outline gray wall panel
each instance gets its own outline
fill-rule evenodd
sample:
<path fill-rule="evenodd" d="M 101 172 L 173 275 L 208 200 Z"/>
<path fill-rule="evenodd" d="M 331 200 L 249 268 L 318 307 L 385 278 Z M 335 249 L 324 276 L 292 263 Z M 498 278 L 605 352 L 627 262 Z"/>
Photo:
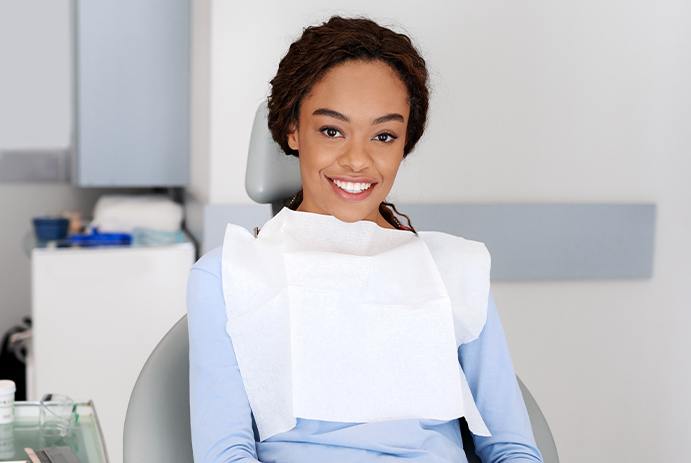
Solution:
<path fill-rule="evenodd" d="M 190 68 L 190 0 L 75 0 L 75 43 L 77 184 L 81 186 L 184 186 L 188 181 L 189 160 Z"/>
<path fill-rule="evenodd" d="M 70 178 L 70 154 L 68 150 L 23 149 L 21 150 L 0 150 L 0 182 L 67 182 Z"/>
<path fill-rule="evenodd" d="M 496 280 L 554 280 L 579 279 L 650 278 L 653 271 L 654 241 L 656 210 L 655 204 L 403 204 L 397 206 L 398 210 L 410 216 L 413 226 L 419 230 L 438 230 L 485 242 L 492 255 L 492 278 Z"/>

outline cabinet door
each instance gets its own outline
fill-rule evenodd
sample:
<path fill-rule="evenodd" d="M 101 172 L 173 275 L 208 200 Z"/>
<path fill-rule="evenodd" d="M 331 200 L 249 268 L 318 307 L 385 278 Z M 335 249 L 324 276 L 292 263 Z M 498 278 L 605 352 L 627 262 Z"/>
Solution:
<path fill-rule="evenodd" d="M 94 400 L 111 462 L 122 463 L 123 429 L 129 398 L 143 365 L 160 340 L 186 312 L 186 284 L 190 269 L 194 262 L 194 248 L 190 242 L 166 246 L 76 249 L 34 249 L 32 255 L 32 292 L 33 350 L 30 400 L 34 400 L 49 392 L 66 394 L 78 401 Z"/>
<path fill-rule="evenodd" d="M 183 186 L 188 182 L 189 151 L 190 47 L 190 0 L 74 0 L 75 124 L 75 153 L 73 179 L 78 186 Z"/>

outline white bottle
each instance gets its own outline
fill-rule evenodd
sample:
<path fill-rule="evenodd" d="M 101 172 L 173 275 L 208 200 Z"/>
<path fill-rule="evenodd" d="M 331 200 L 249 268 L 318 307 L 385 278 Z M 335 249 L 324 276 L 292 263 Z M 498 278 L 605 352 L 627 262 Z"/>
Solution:
<path fill-rule="evenodd" d="M 0 380 L 0 424 L 11 423 L 14 421 L 14 397 L 16 389 L 15 383 L 11 380 Z"/>

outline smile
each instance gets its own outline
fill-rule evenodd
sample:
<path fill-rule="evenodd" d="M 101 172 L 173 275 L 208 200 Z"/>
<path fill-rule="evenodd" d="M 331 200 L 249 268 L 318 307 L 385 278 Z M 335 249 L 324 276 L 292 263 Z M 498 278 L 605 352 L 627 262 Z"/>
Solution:
<path fill-rule="evenodd" d="M 344 182 L 334 179 L 333 182 L 340 188 L 350 193 L 358 193 L 367 189 L 373 184 L 369 183 L 358 183 Z"/>
<path fill-rule="evenodd" d="M 327 177 L 336 193 L 341 197 L 348 200 L 362 200 L 369 196 L 372 190 L 372 187 L 377 183 L 362 183 L 344 182 L 337 180 L 331 179 Z"/>

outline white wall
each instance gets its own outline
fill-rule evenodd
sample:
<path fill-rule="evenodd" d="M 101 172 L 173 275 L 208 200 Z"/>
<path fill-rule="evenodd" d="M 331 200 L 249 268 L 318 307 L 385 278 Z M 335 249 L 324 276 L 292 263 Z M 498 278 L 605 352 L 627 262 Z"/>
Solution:
<path fill-rule="evenodd" d="M 71 74 L 69 54 L 70 34 L 70 0 L 5 0 L 0 3 L 0 150 L 14 148 L 59 148 L 68 146 L 71 127 Z"/>
<path fill-rule="evenodd" d="M 7 149 L 65 149 L 70 143 L 72 101 L 70 39 L 70 0 L 6 0 L 0 2 L 0 151 Z M 109 190 L 77 189 L 68 184 L 52 183 L 0 183 L 0 335 L 30 313 L 30 261 L 24 248 L 25 236 L 32 231 L 31 218 L 38 215 L 59 213 L 64 210 L 79 210 L 87 218 L 98 195 Z"/>
<path fill-rule="evenodd" d="M 684 460 L 691 445 L 691 428 L 685 423 L 691 412 L 691 374 L 685 354 L 690 351 L 691 293 L 688 277 L 691 266 L 691 207 L 689 111 L 691 71 L 688 4 L 678 0 L 655 2 L 613 0 L 608 2 L 501 1 L 419 2 L 349 0 L 343 14 L 362 14 L 410 33 L 429 63 L 433 89 L 429 128 L 415 152 L 404 162 L 390 200 L 410 202 L 566 202 L 654 202 L 658 204 L 655 274 L 651 280 L 543 282 L 494 284 L 494 290 L 518 372 L 536 396 L 551 425 L 563 461 L 633 462 Z M 317 0 L 249 2 L 211 0 L 208 147 L 194 153 L 198 163 L 207 165 L 209 178 L 198 177 L 198 188 L 207 188 L 209 203 L 251 203 L 243 188 L 249 132 L 255 108 L 268 93 L 268 83 L 289 43 L 298 37 L 303 27 L 326 19 L 335 10 L 323 8 Z"/>
<path fill-rule="evenodd" d="M 190 185 L 187 191 L 192 200 L 202 203 L 209 202 L 210 155 L 209 157 L 211 88 L 210 62 L 211 48 L 210 44 L 211 36 L 210 20 L 211 16 L 211 0 L 192 0 L 192 27 L 191 112 L 191 148 L 190 171 Z"/>
<path fill-rule="evenodd" d="M 24 148 L 50 149 L 68 147 L 71 125 L 70 101 L 71 97 L 69 47 L 69 0 L 42 1 L 38 0 L 0 1 L 0 150 Z M 22 244 L 25 234 L 31 230 L 31 217 L 48 212 L 59 212 L 60 208 L 84 207 L 74 189 L 65 185 L 0 183 L 0 214 L 2 225 L 0 229 L 0 331 L 3 332 L 30 312 L 29 267 L 30 263 L 24 252 Z"/>

